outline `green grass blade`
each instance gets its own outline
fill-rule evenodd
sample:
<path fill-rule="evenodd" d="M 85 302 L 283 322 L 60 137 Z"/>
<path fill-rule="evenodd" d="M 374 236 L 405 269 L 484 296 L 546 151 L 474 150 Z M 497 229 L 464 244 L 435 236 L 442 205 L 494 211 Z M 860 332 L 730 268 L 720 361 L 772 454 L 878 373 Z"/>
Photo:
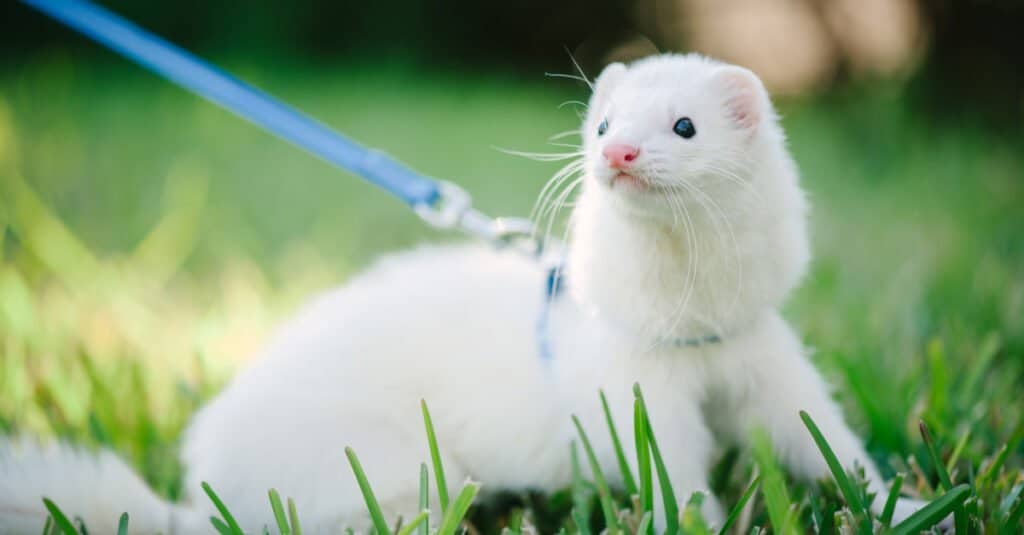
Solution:
<path fill-rule="evenodd" d="M 638 487 L 626 458 L 606 397 L 603 391 L 599 391 L 600 398 L 616 456 L 623 479 L 623 484 L 628 495 L 638 495 Z"/>
<path fill-rule="evenodd" d="M 419 494 L 419 507 L 421 511 L 429 511 L 429 477 L 427 465 L 421 462 L 420 471 Z M 418 535 L 427 535 L 429 526 L 428 522 L 424 522 L 419 526 Z"/>
<path fill-rule="evenodd" d="M 928 412 L 939 417 L 944 417 L 949 414 L 949 407 L 950 375 L 947 363 L 949 359 L 945 351 L 944 345 L 941 339 L 933 339 L 927 344 L 926 353 L 928 363 L 930 382 Z"/>
<path fill-rule="evenodd" d="M 507 525 L 504 529 L 516 535 L 521 535 L 524 516 L 524 511 L 519 508 L 515 508 L 508 515 Z"/>
<path fill-rule="evenodd" d="M 572 441 L 570 447 L 570 454 L 572 473 L 572 485 L 571 489 L 573 505 L 572 515 L 574 522 L 578 521 L 577 516 L 586 522 L 582 525 L 577 525 L 578 530 L 581 535 L 589 535 L 589 520 L 591 516 L 591 506 L 593 495 L 593 487 L 586 482 L 583 478 L 578 452 L 578 447 L 576 441 Z"/>
<path fill-rule="evenodd" d="M 925 422 L 922 419 L 919 423 L 919 430 L 928 452 L 931 461 L 936 471 L 943 489 L 947 492 L 953 488 L 953 484 L 945 464 L 942 461 L 937 451 L 931 434 Z M 954 517 L 956 533 L 967 533 L 967 516 L 962 504 L 954 507 Z"/>
<path fill-rule="evenodd" d="M 703 492 L 697 491 L 692 494 L 685 507 L 682 514 L 681 527 L 681 532 L 687 535 L 711 535 L 711 531 L 704 517 L 702 508 L 705 497 Z"/>
<path fill-rule="evenodd" d="M 373 493 L 367 477 L 355 453 L 350 447 L 346 447 L 345 451 L 362 494 L 375 529 L 377 530 L 378 535 L 390 535 L 391 532 L 384 517 L 378 501 Z"/>
<path fill-rule="evenodd" d="M 639 496 L 642 512 L 653 512 L 653 481 L 649 443 L 648 445 L 646 416 L 643 404 L 639 398 L 634 398 L 634 428 L 639 480 Z"/>
<path fill-rule="evenodd" d="M 50 515 L 54 523 L 54 527 L 58 529 L 58 533 L 61 533 L 65 535 L 79 535 L 78 531 L 73 524 L 54 502 L 48 498 L 43 498 L 43 502 Z"/>
<path fill-rule="evenodd" d="M 1013 486 L 1008 494 L 1000 501 L 999 511 L 1001 515 L 1007 515 L 1010 509 L 1024 490 L 1024 482 L 1020 482 Z"/>
<path fill-rule="evenodd" d="M 732 527 L 738 519 L 744 509 L 757 490 L 760 482 L 760 477 L 755 477 L 742 495 L 740 499 L 732 509 L 726 519 L 719 531 L 719 535 L 727 535 Z"/>
<path fill-rule="evenodd" d="M 46 520 L 44 524 L 42 535 L 49 535 L 53 534 L 56 530 L 52 516 L 47 515 Z"/>
<path fill-rule="evenodd" d="M 294 501 L 292 498 L 288 498 L 288 514 L 292 535 L 302 535 L 302 531 L 301 526 Z"/>
<path fill-rule="evenodd" d="M 648 438 L 655 469 L 659 480 L 659 486 L 661 490 L 665 512 L 666 520 L 666 535 L 672 535 L 678 534 L 679 524 L 679 512 L 674 490 L 671 483 L 667 469 L 662 457 L 653 432 L 651 423 L 647 419 Z"/>
<path fill-rule="evenodd" d="M 1002 527 L 999 533 L 1019 533 L 1021 518 L 1024 517 L 1024 499 L 1020 499 L 1013 508 L 1012 508 L 1002 524 Z"/>
<path fill-rule="evenodd" d="M 449 504 L 449 499 L 448 490 L 435 432 L 431 417 L 425 400 L 421 400 L 421 406 L 430 452 L 431 460 L 433 465 L 439 502 L 442 513 L 446 512 Z"/>
<path fill-rule="evenodd" d="M 899 498 L 900 491 L 904 480 L 904 474 L 900 473 L 893 480 L 879 521 L 883 526 L 888 527 L 891 525 L 891 520 L 895 510 L 895 506 Z"/>
<path fill-rule="evenodd" d="M 420 530 L 420 532 L 425 532 L 428 524 L 427 521 L 429 517 L 429 510 L 421 510 L 421 512 L 417 515 L 405 526 L 397 532 L 397 535 L 411 535 L 414 530 Z"/>
<path fill-rule="evenodd" d="M 654 466 L 658 477 L 663 500 L 666 524 L 665 534 L 674 535 L 679 532 L 679 516 L 678 503 L 669 476 L 654 434 L 653 429 L 639 384 L 634 384 L 635 400 L 640 403 L 645 425 L 646 433 Z"/>
<path fill-rule="evenodd" d="M 975 486 L 980 488 L 987 486 L 988 482 L 998 477 L 1000 470 L 1005 463 L 1011 451 L 1015 450 L 1016 446 L 1016 440 L 1012 440 L 1012 448 L 1010 443 L 1004 443 L 997 453 L 992 461 L 976 479 Z"/>
<path fill-rule="evenodd" d="M 287 521 L 283 505 L 278 491 L 272 488 L 268 491 L 268 495 L 277 526 L 281 535 L 290 535 L 291 533 L 290 527 Z"/>
<path fill-rule="evenodd" d="M 870 515 L 861 497 L 860 492 L 847 475 L 845 470 L 817 426 L 806 411 L 800 411 L 800 416 L 822 454 L 833 476 L 849 507 L 860 520 L 862 528 L 871 529 Z"/>
<path fill-rule="evenodd" d="M 599 499 L 605 519 L 608 533 L 616 533 L 622 530 L 617 522 L 616 509 L 608 483 L 601 469 L 591 444 L 577 417 L 573 414 L 572 419 L 584 448 L 585 453 L 588 459 L 598 492 Z"/>
<path fill-rule="evenodd" d="M 456 531 L 460 525 L 473 501 L 479 489 L 478 483 L 468 482 L 463 488 L 454 501 L 450 504 L 451 506 L 444 514 L 438 531 L 438 535 L 455 535 Z"/>
<path fill-rule="evenodd" d="M 957 443 L 949 459 L 946 464 L 946 468 L 947 472 L 952 473 L 958 461 L 964 450 L 971 435 L 971 429 L 968 429 L 961 437 Z"/>
<path fill-rule="evenodd" d="M 128 535 L 129 521 L 129 516 L 127 512 L 123 512 L 119 518 L 117 534 L 120 535 Z"/>
<path fill-rule="evenodd" d="M 899 524 L 893 527 L 892 535 L 912 535 L 927 530 L 937 525 L 957 507 L 963 504 L 970 493 L 970 487 L 966 484 L 955 487 L 913 514 Z"/>
<path fill-rule="evenodd" d="M 653 512 L 649 511 L 645 511 L 641 519 L 637 530 L 637 534 L 641 534 L 651 532 L 653 529 Z"/>
<path fill-rule="evenodd" d="M 229 529 L 229 533 L 236 535 L 244 534 L 239 525 L 235 520 L 228 509 L 223 502 L 207 482 L 202 482 L 201 487 L 213 503 L 221 515 L 224 522 Z"/>
<path fill-rule="evenodd" d="M 582 513 L 574 507 L 571 512 L 572 521 L 576 524 L 577 532 L 580 535 L 591 535 L 590 527 L 588 518 L 584 517 Z M 650 512 L 645 514 L 649 516 Z"/>
<path fill-rule="evenodd" d="M 233 535 L 233 534 L 229 526 L 222 520 L 218 517 L 214 516 L 210 516 L 210 521 L 216 531 L 222 535 Z"/>
<path fill-rule="evenodd" d="M 971 364 L 967 373 L 962 374 L 965 378 L 960 389 L 961 394 L 966 402 L 971 403 L 978 399 L 980 387 L 986 374 L 990 373 L 992 361 L 998 354 L 1003 343 L 998 332 L 992 332 L 982 341 L 974 357 L 970 360 Z"/>
<path fill-rule="evenodd" d="M 765 504 L 774 533 L 785 535 L 795 534 L 796 530 L 791 517 L 792 503 L 789 496 L 782 471 L 775 458 L 771 443 L 766 433 L 759 429 L 754 431 L 752 438 L 752 452 L 761 473 L 761 491 L 764 498 Z"/>
<path fill-rule="evenodd" d="M 929 455 L 931 461 L 936 471 L 942 487 L 946 492 L 953 488 L 953 485 L 945 465 L 942 461 L 935 447 L 930 431 L 922 419 L 919 423 L 919 430 Z"/>

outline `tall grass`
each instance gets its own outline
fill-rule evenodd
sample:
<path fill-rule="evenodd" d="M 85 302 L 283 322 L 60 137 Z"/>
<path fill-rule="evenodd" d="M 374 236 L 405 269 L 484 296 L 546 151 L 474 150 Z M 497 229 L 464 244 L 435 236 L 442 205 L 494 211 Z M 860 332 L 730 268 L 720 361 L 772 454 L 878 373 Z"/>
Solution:
<path fill-rule="evenodd" d="M 876 519 L 863 499 L 863 483 L 855 483 L 856 475 L 845 471 L 808 413 L 800 413 L 808 430 L 818 445 L 843 495 L 843 502 L 833 516 L 849 530 L 870 535 L 878 531 L 897 534 L 912 534 L 939 528 L 945 518 L 954 513 L 956 533 L 974 533 L 993 521 L 998 533 L 1009 533 L 1019 528 L 1024 500 L 1019 498 L 1024 483 L 1018 482 L 1002 500 L 1001 508 L 987 513 L 981 508 L 965 509 L 965 502 L 988 489 L 978 483 L 953 486 L 948 475 L 941 477 L 947 487 L 945 492 L 897 525 L 890 525 L 891 503 L 895 502 L 900 485 L 893 488 L 882 516 Z M 610 535 L 645 535 L 652 532 L 654 510 L 650 503 L 638 494 L 639 489 L 653 489 L 651 470 L 641 469 L 635 476 L 627 464 L 619 464 L 623 478 L 639 482 L 631 494 L 615 497 L 586 432 L 574 415 L 573 420 L 587 457 L 603 516 L 603 523 L 594 528 L 579 507 L 587 509 L 594 496 L 584 485 L 573 485 L 573 502 L 578 504 L 558 528 L 561 533 L 591 533 L 592 528 Z M 404 525 L 402 517 L 389 523 L 354 450 L 346 447 L 345 452 L 365 502 L 373 533 L 380 535 L 410 535 L 413 530 L 440 535 L 452 535 L 474 529 L 466 516 L 481 486 L 468 480 L 452 502 L 443 501 L 439 518 L 432 523 L 431 510 L 426 506 L 429 494 L 427 468 L 424 463 L 419 482 L 421 511 Z M 634 385 L 636 425 L 644 439 L 635 441 L 637 458 L 650 456 L 658 469 L 659 488 L 664 504 L 664 535 L 712 534 L 701 508 L 704 496 L 699 491 L 687 498 L 685 509 L 680 513 L 676 500 L 676 494 L 661 457 L 639 385 Z M 796 502 L 791 499 L 766 434 L 759 432 L 753 451 L 766 483 L 760 487 L 767 514 L 760 517 L 766 524 L 749 526 L 752 532 L 760 532 L 770 527 L 779 533 L 800 533 L 797 527 L 802 510 L 812 507 L 807 500 Z M 49 514 L 43 534 L 87 535 L 88 527 L 79 522 L 75 524 L 50 499 L 42 498 Z M 222 535 L 243 535 L 241 526 L 209 484 L 203 483 L 202 488 L 221 516 L 210 517 L 211 526 Z M 269 489 L 269 506 L 273 512 L 280 535 L 301 534 L 299 518 L 291 501 L 287 517 L 276 489 Z M 446 487 L 436 437 L 425 401 L 423 407 L 428 444 L 439 496 Z M 735 504 L 717 533 L 724 535 L 732 529 L 743 532 L 736 524 L 759 486 L 756 478 Z M 619 444 L 618 431 L 606 408 L 611 441 Z M 513 527 L 503 526 L 502 532 L 521 533 L 525 530 L 521 516 Z M 125 531 L 129 520 L 123 513 L 117 530 Z M 930 445 L 930 438 L 922 424 L 922 434 Z M 526 531 L 534 531 L 537 527 L 527 526 Z M 601 392 L 602 404 L 607 404 Z"/>

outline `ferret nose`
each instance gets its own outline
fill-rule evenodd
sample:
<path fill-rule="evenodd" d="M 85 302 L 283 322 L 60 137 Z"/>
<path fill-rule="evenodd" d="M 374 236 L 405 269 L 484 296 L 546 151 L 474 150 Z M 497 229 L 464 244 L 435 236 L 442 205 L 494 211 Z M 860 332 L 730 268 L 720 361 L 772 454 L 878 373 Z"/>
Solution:
<path fill-rule="evenodd" d="M 609 166 L 613 168 L 620 169 L 629 167 L 639 154 L 640 148 L 626 144 L 611 144 L 604 147 L 602 153 L 607 161 Z"/>

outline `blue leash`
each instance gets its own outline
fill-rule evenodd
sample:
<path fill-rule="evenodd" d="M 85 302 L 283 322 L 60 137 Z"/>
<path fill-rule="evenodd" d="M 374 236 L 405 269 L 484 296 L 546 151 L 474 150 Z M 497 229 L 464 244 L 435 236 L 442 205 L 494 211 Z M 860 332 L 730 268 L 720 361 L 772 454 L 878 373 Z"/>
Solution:
<path fill-rule="evenodd" d="M 366 148 L 265 93 L 204 62 L 188 52 L 97 5 L 85 0 L 21 0 L 26 4 L 63 23 L 148 69 L 329 162 L 349 171 L 386 190 L 408 204 L 426 223 L 438 228 L 457 228 L 497 246 L 511 245 L 532 256 L 539 256 L 543 245 L 533 237 L 533 228 L 529 221 L 516 218 L 491 218 L 473 208 L 468 194 L 453 183 L 433 179 L 420 174 L 382 152 Z"/>
<path fill-rule="evenodd" d="M 438 182 L 421 175 L 381 152 L 368 149 L 255 88 L 204 62 L 188 52 L 144 30 L 100 6 L 82 0 L 22 0 L 27 4 L 115 51 L 129 59 L 206 99 L 221 106 L 333 164 L 346 169 L 383 188 L 412 206 L 431 206 L 438 200 L 440 193 Z"/>
<path fill-rule="evenodd" d="M 534 257 L 541 256 L 542 244 L 534 239 L 532 226 L 529 221 L 511 218 L 491 218 L 472 208 L 469 195 L 456 185 L 423 176 L 382 152 L 366 148 L 265 93 L 204 62 L 188 52 L 97 5 L 84 0 L 21 0 L 26 4 L 59 21 L 142 66 L 331 163 L 349 171 L 386 190 L 411 206 L 420 217 L 433 226 L 441 228 L 458 228 L 499 246 L 512 245 Z M 560 271 L 556 268 L 550 272 L 546 290 L 547 294 L 538 324 L 539 351 L 544 361 L 551 358 L 549 323 L 549 306 L 560 292 Z"/>

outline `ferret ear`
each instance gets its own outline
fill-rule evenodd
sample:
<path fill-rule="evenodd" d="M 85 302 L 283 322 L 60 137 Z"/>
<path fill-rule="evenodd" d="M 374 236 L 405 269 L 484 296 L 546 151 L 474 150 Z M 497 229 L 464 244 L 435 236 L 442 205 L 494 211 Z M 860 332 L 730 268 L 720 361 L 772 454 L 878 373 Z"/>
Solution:
<path fill-rule="evenodd" d="M 720 68 L 714 73 L 713 78 L 717 92 L 721 95 L 728 115 L 739 128 L 746 130 L 754 130 L 769 112 L 766 102 L 766 91 L 760 80 L 754 73 L 747 69 L 735 66 L 726 66 Z"/>
<path fill-rule="evenodd" d="M 591 98 L 591 106 L 598 104 L 607 98 L 616 85 L 617 86 L 627 72 L 627 68 L 624 64 L 616 62 L 610 64 L 604 68 L 593 84 L 593 94 Z"/>

